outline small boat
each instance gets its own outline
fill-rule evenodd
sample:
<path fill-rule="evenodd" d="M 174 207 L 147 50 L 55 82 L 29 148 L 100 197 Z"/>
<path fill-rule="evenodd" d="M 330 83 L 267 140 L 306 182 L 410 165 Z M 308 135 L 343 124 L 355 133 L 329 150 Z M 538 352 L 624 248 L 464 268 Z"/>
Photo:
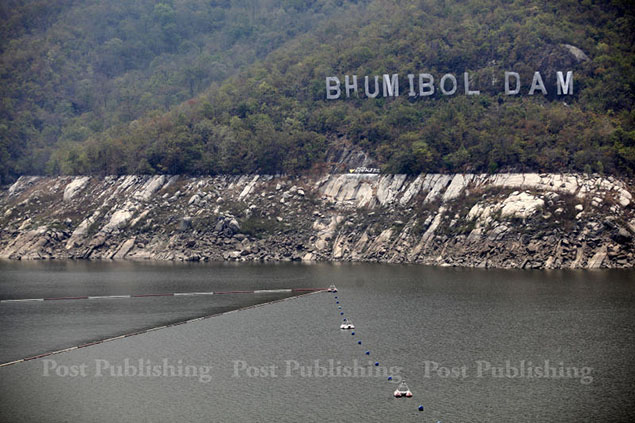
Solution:
<path fill-rule="evenodd" d="M 349 329 L 355 329 L 355 327 L 351 321 L 345 319 L 342 324 L 341 323 L 340 329 L 348 330 Z"/>
<path fill-rule="evenodd" d="M 337 289 L 335 285 L 333 284 L 331 284 L 327 290 L 327 292 L 337 292 Z"/>
<path fill-rule="evenodd" d="M 412 392 L 409 389 L 405 381 L 402 381 L 394 392 L 394 397 L 399 398 L 404 397 L 409 398 L 413 396 Z"/>

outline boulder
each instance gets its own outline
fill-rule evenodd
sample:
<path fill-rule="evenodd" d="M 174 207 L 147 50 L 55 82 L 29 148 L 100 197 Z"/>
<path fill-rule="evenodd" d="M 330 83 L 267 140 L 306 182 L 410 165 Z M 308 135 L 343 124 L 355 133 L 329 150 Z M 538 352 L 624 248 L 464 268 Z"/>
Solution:
<path fill-rule="evenodd" d="M 101 230 L 105 232 L 109 232 L 115 229 L 120 228 L 124 226 L 129 222 L 133 215 L 132 211 L 126 210 L 116 210 L 112 215 L 109 221 L 106 226 Z"/>
<path fill-rule="evenodd" d="M 143 187 L 134 194 L 133 197 L 144 201 L 148 201 L 156 191 L 157 191 L 165 184 L 166 180 L 166 175 L 158 175 L 156 176 L 150 177 L 148 181 L 143 185 Z"/>
<path fill-rule="evenodd" d="M 133 237 L 123 242 L 115 254 L 114 253 L 113 259 L 124 259 L 126 255 L 130 252 L 134 246 L 136 238 L 134 237 Z"/>
<path fill-rule="evenodd" d="M 501 212 L 501 217 L 509 217 L 526 219 L 544 207 L 544 200 L 541 199 L 531 194 L 524 192 L 513 194 L 503 201 Z"/>
<path fill-rule="evenodd" d="M 82 177 L 78 177 L 68 184 L 65 188 L 63 196 L 63 200 L 66 202 L 72 200 L 89 182 L 90 178 L 86 176 Z"/>

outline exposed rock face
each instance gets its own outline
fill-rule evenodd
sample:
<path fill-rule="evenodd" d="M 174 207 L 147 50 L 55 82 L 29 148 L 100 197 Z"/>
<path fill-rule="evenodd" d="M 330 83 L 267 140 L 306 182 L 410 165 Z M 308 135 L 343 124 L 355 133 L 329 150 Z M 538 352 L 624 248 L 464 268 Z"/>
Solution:
<path fill-rule="evenodd" d="M 567 44 L 562 44 L 562 47 L 566 48 L 569 52 L 572 56 L 573 55 L 578 62 L 581 62 L 590 60 L 588 56 L 579 48 L 575 46 Z"/>
<path fill-rule="evenodd" d="M 69 201 L 73 199 L 79 191 L 85 187 L 88 183 L 90 179 L 89 177 L 78 177 L 73 180 L 66 186 L 64 191 L 63 198 L 64 201 Z"/>
<path fill-rule="evenodd" d="M 545 204 L 544 200 L 538 197 L 525 192 L 518 193 L 514 192 L 502 202 L 501 215 L 502 218 L 520 218 L 525 219 L 535 214 L 538 210 L 542 210 Z"/>
<path fill-rule="evenodd" d="M 610 268 L 632 267 L 635 262 L 633 247 L 635 228 L 631 183 L 612 178 L 570 174 L 502 174 L 420 175 L 336 174 L 317 178 L 256 175 L 197 178 L 176 176 L 68 177 L 23 177 L 0 193 L 0 257 L 17 259 L 85 258 L 89 259 L 287 261 L 368 261 L 463 266 L 519 268 Z"/>

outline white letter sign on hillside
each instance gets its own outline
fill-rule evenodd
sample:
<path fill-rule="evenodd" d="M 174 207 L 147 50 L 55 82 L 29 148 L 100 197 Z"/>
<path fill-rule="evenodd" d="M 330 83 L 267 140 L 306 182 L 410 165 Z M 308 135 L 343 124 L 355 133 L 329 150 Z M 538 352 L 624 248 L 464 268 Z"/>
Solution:
<path fill-rule="evenodd" d="M 352 76 L 352 83 L 349 82 L 349 75 L 345 75 L 345 83 L 346 97 L 349 98 L 351 90 L 355 92 L 356 96 L 357 94 L 357 76 L 355 75 Z"/>
<path fill-rule="evenodd" d="M 419 74 L 419 78 L 420 96 L 428 96 L 433 95 L 435 91 L 434 84 L 434 79 L 432 75 L 427 73 Z M 424 77 L 428 81 L 424 83 Z"/>
<path fill-rule="evenodd" d="M 465 94 L 468 95 L 480 95 L 480 91 L 476 90 L 472 91 L 469 87 L 469 74 L 466 72 L 464 72 L 464 80 Z"/>
<path fill-rule="evenodd" d="M 505 94 L 508 95 L 515 95 L 519 93 L 520 91 L 520 77 L 518 73 L 514 72 L 505 72 Z M 515 86 L 514 90 L 510 89 L 510 77 L 516 78 L 515 79 Z"/>
<path fill-rule="evenodd" d="M 562 95 L 573 94 L 573 76 L 572 71 L 568 71 L 566 77 L 566 83 L 564 80 L 562 72 L 558 70 L 557 75 L 557 89 L 558 95 Z"/>
<path fill-rule="evenodd" d="M 374 88 L 373 92 L 369 92 L 369 77 L 365 75 L 365 93 L 366 97 L 370 98 L 374 98 L 378 96 L 379 90 L 378 76 L 374 76 Z"/>
<path fill-rule="evenodd" d="M 399 89 L 398 74 L 393 74 L 392 77 L 387 74 L 383 74 L 383 97 L 393 96 L 395 97 L 399 96 Z"/>
<path fill-rule="evenodd" d="M 446 74 L 441 78 L 440 85 L 440 89 L 443 95 L 453 95 L 457 90 L 457 81 L 455 76 L 451 74 Z M 447 79 L 448 80 L 450 80 L 452 84 L 450 89 L 448 90 L 445 89 Z"/>
<path fill-rule="evenodd" d="M 344 98 L 377 98 L 380 94 L 384 98 L 400 96 L 400 77 L 398 73 L 369 76 L 364 76 L 364 86 L 363 92 L 359 89 L 358 75 L 344 75 L 344 83 L 342 88 L 341 79 L 336 76 L 326 77 L 326 100 L 334 100 Z M 403 87 L 409 97 L 426 97 L 433 96 L 438 91 L 444 96 L 452 96 L 458 93 L 459 83 L 455 75 L 451 73 L 443 74 L 437 84 L 434 76 L 429 73 L 421 73 L 417 74 L 409 73 L 403 80 Z M 504 71 L 504 95 L 511 96 L 526 94 L 532 96 L 539 92 L 545 95 L 549 94 L 540 71 L 534 72 L 532 80 L 528 90 L 526 80 L 523 86 L 519 72 Z M 574 82 L 573 71 L 557 71 L 549 81 L 554 81 L 550 87 L 555 87 L 558 96 L 573 95 Z M 481 93 L 470 78 L 469 73 L 464 71 L 461 83 L 463 95 L 472 96 L 477 96 Z"/>
<path fill-rule="evenodd" d="M 547 94 L 547 91 L 545 87 L 540 73 L 539 72 L 535 72 L 533 78 L 530 90 L 529 91 L 529 95 L 534 95 L 535 90 L 537 89 L 541 90 L 542 94 L 545 95 Z"/>
<path fill-rule="evenodd" d="M 338 78 L 336 77 L 327 77 L 326 79 L 327 99 L 337 99 L 339 98 L 341 93 L 340 88 L 340 82 Z"/>

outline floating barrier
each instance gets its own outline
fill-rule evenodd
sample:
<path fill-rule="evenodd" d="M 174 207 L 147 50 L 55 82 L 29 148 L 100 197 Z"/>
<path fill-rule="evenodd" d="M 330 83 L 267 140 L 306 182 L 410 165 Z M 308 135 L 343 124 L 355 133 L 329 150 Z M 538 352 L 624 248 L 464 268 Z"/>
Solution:
<path fill-rule="evenodd" d="M 40 298 L 18 299 L 8 299 L 0 300 L 0 303 L 25 302 L 51 301 L 80 300 L 122 299 L 157 297 L 182 296 L 202 296 L 217 295 L 240 294 L 262 294 L 285 293 L 315 292 L 324 291 L 325 288 L 289 288 L 285 289 L 257 290 L 222 291 L 198 292 L 157 293 L 145 294 L 90 296 L 78 296 L 58 297 Z"/>
<path fill-rule="evenodd" d="M 0 363 L 0 368 L 53 355 L 71 351 L 121 339 L 137 335 L 146 334 L 158 330 L 195 322 L 232 313 L 256 308 L 271 304 L 297 299 L 300 296 L 293 296 L 275 300 L 269 301 L 224 312 L 206 315 L 182 321 L 172 323 L 138 331 L 132 332 L 109 338 L 94 341 L 87 343 L 58 350 L 43 353 L 29 357 L 4 363 Z M 326 290 L 321 288 L 319 289 L 312 289 L 292 290 L 295 292 L 301 291 L 307 294 L 315 294 Z M 6 302 L 27 301 L 43 301 L 46 299 L 30 299 L 26 300 L 1 300 Z M 110 298 L 122 298 L 125 296 L 107 296 Z"/>

